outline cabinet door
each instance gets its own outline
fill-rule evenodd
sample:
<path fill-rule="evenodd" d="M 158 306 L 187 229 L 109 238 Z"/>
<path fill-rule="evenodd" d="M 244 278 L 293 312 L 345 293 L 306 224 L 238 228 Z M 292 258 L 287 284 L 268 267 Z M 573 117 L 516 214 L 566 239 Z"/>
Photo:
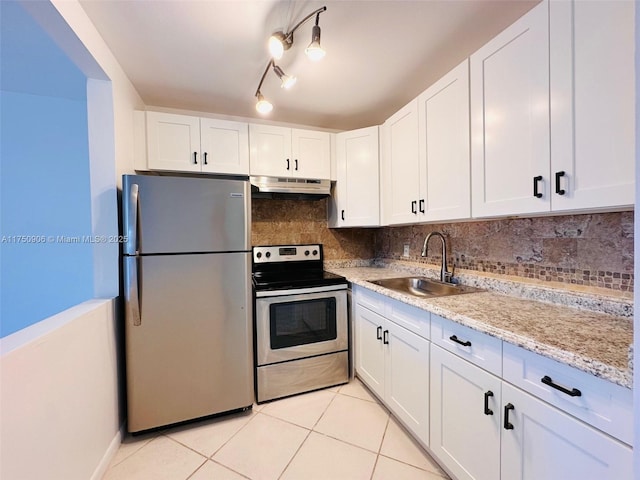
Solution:
<path fill-rule="evenodd" d="M 419 117 L 420 179 L 421 185 L 419 207 L 421 220 L 430 221 L 469 218 L 471 214 L 471 205 L 469 123 L 469 73 L 468 60 L 465 61 L 442 78 L 418 97 Z"/>
<path fill-rule="evenodd" d="M 389 407 L 398 418 L 413 432 L 424 445 L 429 446 L 429 342 L 415 334 L 387 320 L 386 329 L 383 333 L 383 343 L 387 341 L 385 356 L 385 393 L 384 397 Z"/>
<path fill-rule="evenodd" d="M 337 180 L 337 198 L 331 200 L 337 202 L 336 215 L 340 226 L 376 226 L 380 225 L 379 216 L 379 179 L 378 126 L 336 134 Z"/>
<path fill-rule="evenodd" d="M 435 345 L 431 345 L 431 429 L 430 448 L 441 462 L 460 480 L 495 480 L 500 478 L 501 388 L 500 379 Z M 506 479 L 513 478 L 502 476 Z"/>
<path fill-rule="evenodd" d="M 292 153 L 291 176 L 298 178 L 319 179 L 329 179 L 331 174 L 330 141 L 331 133 L 308 130 L 291 129 L 291 149 Z"/>
<path fill-rule="evenodd" d="M 384 353 L 382 335 L 386 322 L 384 318 L 356 303 L 355 336 L 355 364 L 356 372 L 361 380 L 382 399 L 384 395 Z"/>
<path fill-rule="evenodd" d="M 391 225 L 395 224 L 412 223 L 418 221 L 419 167 L 418 116 L 417 101 L 414 100 L 388 119 L 383 125 L 382 158 L 384 181 L 382 188 L 383 202 L 382 206 L 384 223 Z"/>
<path fill-rule="evenodd" d="M 249 124 L 249 131 L 250 159 L 250 174 L 257 176 L 290 176 L 293 168 L 293 164 L 291 154 L 291 129 L 282 127 L 265 125 Z"/>
<path fill-rule="evenodd" d="M 549 97 L 549 64 L 548 3 L 542 2 L 470 57 L 471 80 L 472 170 L 472 216 L 477 217 L 543 212 L 550 210 Z M 534 184 L 541 196 L 534 196 Z"/>
<path fill-rule="evenodd" d="M 202 167 L 202 172 L 249 175 L 249 167 L 248 124 L 238 122 L 201 118 L 200 123 Z"/>
<path fill-rule="evenodd" d="M 509 410 L 508 421 L 514 428 L 502 430 L 502 477 L 510 480 L 531 479 L 560 480 L 582 480 L 627 479 L 633 478 L 632 452 L 631 448 L 586 424 L 518 389 L 503 382 L 502 399 L 503 405 L 513 405 L 513 409 Z"/>
<path fill-rule="evenodd" d="M 156 170 L 188 171 L 197 172 L 201 171 L 200 137 L 200 119 L 196 117 L 157 112 L 147 112 L 147 145 L 148 165 L 149 169 Z"/>
<path fill-rule="evenodd" d="M 635 124 L 634 13 L 635 2 L 627 1 L 614 2 L 558 1 L 550 2 L 551 80 L 551 170 L 554 182 L 557 172 L 564 172 L 564 176 L 558 178 L 558 190 L 565 190 L 563 195 L 557 194 L 555 183 L 552 195 L 552 210 L 561 210 L 630 205 L 634 204 L 634 128 Z"/>

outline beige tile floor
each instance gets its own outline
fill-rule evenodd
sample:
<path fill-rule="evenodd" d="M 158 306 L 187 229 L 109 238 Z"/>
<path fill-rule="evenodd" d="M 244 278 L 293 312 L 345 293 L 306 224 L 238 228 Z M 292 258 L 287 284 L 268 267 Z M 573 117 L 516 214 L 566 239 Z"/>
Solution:
<path fill-rule="evenodd" d="M 424 450 L 420 448 L 362 384 L 358 379 L 346 385 L 254 406 L 253 411 L 221 417 L 144 435 L 125 438 L 103 480 L 247 480 L 443 480 L 448 478 Z"/>

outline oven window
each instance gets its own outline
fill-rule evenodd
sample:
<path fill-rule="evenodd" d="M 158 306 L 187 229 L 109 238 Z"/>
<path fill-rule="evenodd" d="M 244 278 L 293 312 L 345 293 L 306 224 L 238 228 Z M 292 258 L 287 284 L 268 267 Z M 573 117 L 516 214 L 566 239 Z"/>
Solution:
<path fill-rule="evenodd" d="M 272 350 L 336 339 L 336 299 L 331 297 L 317 299 L 270 304 L 270 338 Z"/>

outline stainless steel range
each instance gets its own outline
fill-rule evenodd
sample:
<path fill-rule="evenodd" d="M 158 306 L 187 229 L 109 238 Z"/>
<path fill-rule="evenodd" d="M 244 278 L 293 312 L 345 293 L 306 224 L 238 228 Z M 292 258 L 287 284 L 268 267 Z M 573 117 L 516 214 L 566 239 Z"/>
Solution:
<path fill-rule="evenodd" d="M 348 308 L 347 303 L 348 282 L 346 278 L 323 271 L 323 253 L 321 244 L 252 247 L 255 332 L 256 395 L 258 403 L 278 398 L 348 382 L 349 360 Z"/>

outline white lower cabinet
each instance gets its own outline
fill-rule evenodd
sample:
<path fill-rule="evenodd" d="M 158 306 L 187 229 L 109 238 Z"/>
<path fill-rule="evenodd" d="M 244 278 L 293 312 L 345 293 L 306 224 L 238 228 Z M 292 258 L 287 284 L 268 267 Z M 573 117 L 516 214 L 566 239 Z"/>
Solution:
<path fill-rule="evenodd" d="M 502 391 L 503 415 L 502 443 L 501 448 L 502 479 L 515 480 L 537 479 L 554 480 L 582 480 L 629 479 L 633 478 L 632 449 L 619 441 L 530 395 L 504 382 Z"/>
<path fill-rule="evenodd" d="M 372 391 L 378 395 L 395 415 L 424 445 L 428 447 L 429 433 L 429 341 L 360 305 L 356 303 L 355 314 L 355 365 L 358 376 Z"/>
<path fill-rule="evenodd" d="M 459 480 L 495 480 L 500 478 L 501 391 L 501 380 L 497 377 L 437 346 L 431 345 L 431 367 L 430 418 L 431 425 L 430 448 L 439 461 Z"/>

